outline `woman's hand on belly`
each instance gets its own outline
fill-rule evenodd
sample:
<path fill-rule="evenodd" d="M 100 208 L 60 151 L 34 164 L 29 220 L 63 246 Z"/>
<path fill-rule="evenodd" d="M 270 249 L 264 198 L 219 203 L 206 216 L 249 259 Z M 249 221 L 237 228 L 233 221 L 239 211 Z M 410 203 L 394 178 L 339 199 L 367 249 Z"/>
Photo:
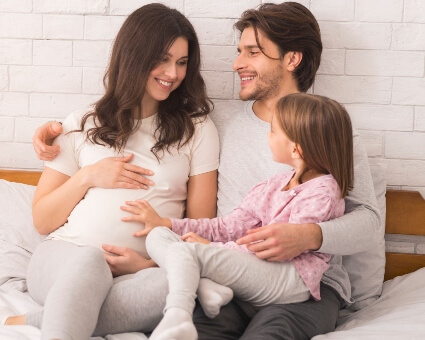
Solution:
<path fill-rule="evenodd" d="M 133 154 L 130 155 L 122 157 L 109 157 L 87 166 L 81 169 L 85 171 L 86 180 L 90 185 L 90 187 L 96 187 L 110 189 L 116 188 L 135 189 L 147 189 L 155 183 L 143 176 L 149 176 L 154 175 L 152 171 L 133 164 L 129 163 L 133 158 Z"/>
<path fill-rule="evenodd" d="M 121 247 L 110 245 L 103 244 L 102 247 L 107 253 L 104 254 L 106 260 L 109 266 L 114 277 L 123 275 L 128 274 L 132 274 L 144 269 L 157 266 L 153 260 L 148 260 L 144 258 L 139 254 L 133 250 L 129 248 Z"/>

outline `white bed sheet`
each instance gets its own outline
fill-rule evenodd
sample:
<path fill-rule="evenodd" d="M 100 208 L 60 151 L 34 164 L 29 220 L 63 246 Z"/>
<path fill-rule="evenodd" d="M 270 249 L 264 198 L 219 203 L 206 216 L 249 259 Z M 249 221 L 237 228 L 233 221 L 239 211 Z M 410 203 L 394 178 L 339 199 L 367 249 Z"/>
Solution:
<path fill-rule="evenodd" d="M 341 339 L 347 340 L 354 339 L 370 340 L 393 339 L 425 339 L 425 267 L 416 272 L 395 278 L 384 283 L 383 290 L 381 297 L 371 305 L 345 318 L 343 323 L 337 327 L 337 331 L 330 333 L 314 337 L 313 340 L 318 340 Z"/>
<path fill-rule="evenodd" d="M 39 306 L 30 296 L 28 292 L 22 292 L 18 290 L 6 290 L 0 287 L 0 324 L 3 324 L 2 316 L 9 315 L 17 315 L 24 314 L 30 311 L 37 310 Z M 0 326 L 0 340 L 40 340 L 41 336 L 41 333 L 39 329 L 35 327 L 26 325 L 27 326 Z M 147 340 L 148 338 L 142 333 L 120 333 L 122 334 L 109 335 L 105 337 L 106 340 Z M 99 340 L 104 338 L 99 337 L 95 337 L 91 340 Z"/>
<path fill-rule="evenodd" d="M 342 339 L 346 340 L 355 339 L 369 340 L 394 339 L 425 339 L 425 267 L 413 273 L 395 278 L 384 283 L 383 292 L 380 298 L 373 304 L 345 318 L 343 323 L 334 332 L 314 337 L 313 340 Z M 0 288 L 0 313 L 8 309 L 17 314 L 24 313 L 38 307 L 28 294 L 16 290 L 6 291 Z M 40 340 L 40 330 L 31 326 L 0 326 L 0 339 Z M 141 340 L 148 338 L 141 333 L 124 333 L 106 336 L 106 340 Z"/>

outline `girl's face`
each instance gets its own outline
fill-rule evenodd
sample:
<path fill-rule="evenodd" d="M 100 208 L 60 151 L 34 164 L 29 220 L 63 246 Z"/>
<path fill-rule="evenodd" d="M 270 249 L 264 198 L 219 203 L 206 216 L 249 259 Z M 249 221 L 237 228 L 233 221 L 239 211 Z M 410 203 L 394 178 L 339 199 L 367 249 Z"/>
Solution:
<path fill-rule="evenodd" d="M 268 141 L 269 147 L 272 153 L 273 160 L 279 163 L 282 163 L 294 166 L 295 157 L 298 153 L 296 143 L 290 140 L 280 127 L 274 115 L 271 122 L 271 129 L 268 136 Z"/>
<path fill-rule="evenodd" d="M 188 59 L 188 41 L 182 37 L 178 37 L 171 46 L 168 51 L 164 54 L 163 58 L 158 65 L 150 73 L 147 81 L 145 94 L 143 100 L 146 101 L 154 101 L 158 102 L 167 99 L 172 91 L 174 91 L 181 83 L 184 79 L 186 75 Z"/>

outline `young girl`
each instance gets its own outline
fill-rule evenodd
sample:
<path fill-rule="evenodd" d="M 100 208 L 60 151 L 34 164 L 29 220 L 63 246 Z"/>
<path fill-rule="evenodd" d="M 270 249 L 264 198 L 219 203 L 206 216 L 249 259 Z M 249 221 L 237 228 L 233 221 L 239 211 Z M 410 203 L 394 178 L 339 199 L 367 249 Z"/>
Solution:
<path fill-rule="evenodd" d="M 200 277 L 206 277 L 219 284 L 211 287 L 219 295 L 227 292 L 218 285 L 228 286 L 240 299 L 251 302 L 255 306 L 260 307 L 265 305 L 301 302 L 311 298 L 320 300 L 320 281 L 329 264 L 330 255 L 316 252 L 306 252 L 287 262 L 280 263 L 262 261 L 234 241 L 245 234 L 247 230 L 277 222 L 302 223 L 316 223 L 341 216 L 344 212 L 344 198 L 352 187 L 353 179 L 353 159 L 352 128 L 349 116 L 344 108 L 336 102 L 325 97 L 302 94 L 294 94 L 282 98 L 277 104 L 277 108 L 272 120 L 269 136 L 269 146 L 276 162 L 289 164 L 293 167 L 293 171 L 280 174 L 255 186 L 250 191 L 241 204 L 228 217 L 211 219 L 170 219 L 160 217 L 147 202 L 130 202 L 122 209 L 135 214 L 126 218 L 145 223 L 145 229 L 137 235 L 149 234 L 147 241 L 147 249 L 152 259 L 167 270 L 169 289 L 164 318 L 152 334 L 151 339 L 196 339 L 196 331 L 192 322 L 192 312 L 195 304 L 196 292 Z M 192 233 L 183 238 L 191 237 L 195 243 L 182 242 L 176 234 L 182 235 L 189 232 L 196 232 L 199 236 Z M 154 228 L 161 225 L 168 228 Z M 217 300 L 219 305 L 224 302 Z"/>
<path fill-rule="evenodd" d="M 200 72 L 200 50 L 196 34 L 188 19 L 179 12 L 160 4 L 151 4 L 142 7 L 131 14 L 124 23 L 115 40 L 110 62 L 105 78 L 105 94 L 92 108 L 75 112 L 63 122 L 64 133 L 54 141 L 61 146 L 61 153 L 55 160 L 46 164 L 34 197 L 33 208 L 34 224 L 39 233 L 49 235 L 36 249 L 29 264 L 27 279 L 30 295 L 44 307 L 44 315 L 40 313 L 28 314 L 25 323 L 42 327 L 42 339 L 88 339 L 95 329 L 101 307 L 104 311 L 99 320 L 97 334 L 137 330 L 149 331 L 157 324 L 163 300 L 160 295 L 167 288 L 157 284 L 156 275 L 142 275 L 126 281 L 127 290 L 111 293 L 111 298 L 105 301 L 113 283 L 111 271 L 104 257 L 102 245 L 106 243 L 130 248 L 146 256 L 144 240 L 132 237 L 132 230 L 139 230 L 139 225 L 120 222 L 124 213 L 119 208 L 125 200 L 146 199 L 161 213 L 181 219 L 184 211 L 192 218 L 215 216 L 218 157 L 218 136 L 214 125 L 207 115 L 210 111 L 210 104 Z M 150 188 L 143 184 L 145 171 L 140 164 L 152 170 Z M 129 303 L 133 308 L 130 317 L 123 320 L 121 313 L 124 308 L 130 309 Z M 153 262 L 146 259 L 138 269 L 154 266 Z"/>

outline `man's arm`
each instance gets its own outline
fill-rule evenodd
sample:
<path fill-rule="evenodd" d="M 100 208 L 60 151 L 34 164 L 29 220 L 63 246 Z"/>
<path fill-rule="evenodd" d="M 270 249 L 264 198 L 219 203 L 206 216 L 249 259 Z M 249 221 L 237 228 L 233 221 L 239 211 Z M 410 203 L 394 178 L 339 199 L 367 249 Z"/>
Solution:
<path fill-rule="evenodd" d="M 381 217 L 377 203 L 367 156 L 364 146 L 359 135 L 354 130 L 354 187 L 346 198 L 346 204 L 345 215 L 334 220 L 320 223 L 323 237 L 322 244 L 319 251 L 333 254 L 348 255 L 370 249 L 376 245 L 377 240 L 380 236 Z"/>

